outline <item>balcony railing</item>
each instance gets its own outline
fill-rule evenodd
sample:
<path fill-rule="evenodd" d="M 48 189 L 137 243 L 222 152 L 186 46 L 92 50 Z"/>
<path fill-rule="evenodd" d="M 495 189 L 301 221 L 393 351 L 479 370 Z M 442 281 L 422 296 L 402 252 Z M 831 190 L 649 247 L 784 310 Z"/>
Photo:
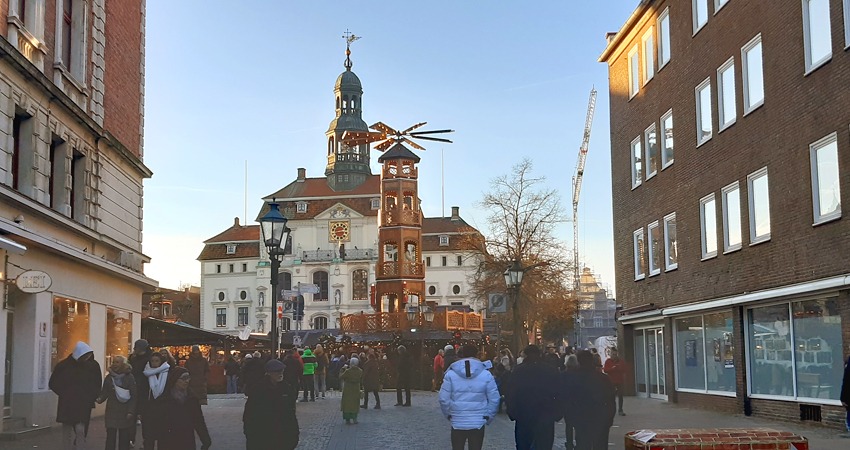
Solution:
<path fill-rule="evenodd" d="M 294 255 L 302 260 L 302 262 L 329 262 L 338 259 L 349 261 L 364 260 L 373 260 L 377 258 L 377 253 L 375 249 L 345 249 L 340 257 L 339 250 L 323 250 L 303 251 Z"/>
<path fill-rule="evenodd" d="M 356 153 L 338 153 L 334 154 L 328 155 L 328 164 L 333 164 L 336 162 L 344 162 L 365 163 L 369 162 L 365 155 Z"/>
<path fill-rule="evenodd" d="M 435 312 L 433 322 L 426 322 L 423 316 L 419 316 L 413 322 L 409 321 L 406 312 L 363 314 L 352 314 L 342 316 L 340 326 L 343 333 L 368 333 L 386 331 L 390 332 L 408 330 L 412 328 L 420 328 L 426 330 L 451 331 L 483 331 L 483 318 L 480 314 L 472 312 L 448 311 Z"/>

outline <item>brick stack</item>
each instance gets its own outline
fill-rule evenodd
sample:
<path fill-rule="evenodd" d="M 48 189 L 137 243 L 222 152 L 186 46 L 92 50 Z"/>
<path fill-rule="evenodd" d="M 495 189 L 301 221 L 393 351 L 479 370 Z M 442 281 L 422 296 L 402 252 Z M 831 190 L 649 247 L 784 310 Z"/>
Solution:
<path fill-rule="evenodd" d="M 745 429 L 684 429 L 644 430 L 656 433 L 655 437 L 645 444 L 633 438 L 636 431 L 630 432 L 625 435 L 625 450 L 632 450 L 787 450 L 809 450 L 808 440 L 804 437 L 788 432 L 765 428 Z"/>

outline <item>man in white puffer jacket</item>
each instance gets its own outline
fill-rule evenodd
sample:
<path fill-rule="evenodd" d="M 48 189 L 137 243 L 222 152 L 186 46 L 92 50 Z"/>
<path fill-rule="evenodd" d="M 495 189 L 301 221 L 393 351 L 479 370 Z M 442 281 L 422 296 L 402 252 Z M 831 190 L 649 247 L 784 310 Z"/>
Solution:
<path fill-rule="evenodd" d="M 499 392 L 494 378 L 477 356 L 478 348 L 468 344 L 462 347 L 460 356 L 463 358 L 453 363 L 446 372 L 439 396 L 442 413 L 451 421 L 451 441 L 453 450 L 463 450 L 468 440 L 470 450 L 480 450 L 483 445 L 485 426 L 495 418 L 500 400 Z"/>

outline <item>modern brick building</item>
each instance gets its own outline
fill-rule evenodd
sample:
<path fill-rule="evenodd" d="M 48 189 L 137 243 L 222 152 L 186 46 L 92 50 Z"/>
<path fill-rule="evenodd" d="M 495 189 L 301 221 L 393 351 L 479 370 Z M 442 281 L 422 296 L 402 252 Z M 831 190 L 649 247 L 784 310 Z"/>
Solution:
<path fill-rule="evenodd" d="M 850 222 L 842 216 L 840 193 L 850 191 L 850 85 L 850 0 L 806 0 L 779 4 L 738 0 L 643 0 L 620 31 L 611 35 L 600 61 L 609 65 L 615 255 L 621 346 L 634 365 L 634 387 L 638 394 L 685 404 L 792 420 L 810 419 L 839 424 L 845 413 L 838 400 L 844 361 L 850 351 Z"/>
<path fill-rule="evenodd" d="M 157 283 L 143 275 L 143 265 L 149 259 L 142 254 L 143 180 L 153 174 L 143 161 L 143 134 L 145 1 L 91 0 L 10 0 L 0 2 L 0 265 L 0 297 L 0 354 L 5 370 L 0 371 L 0 396 L 5 423 L 47 426 L 54 423 L 56 396 L 47 389 L 52 366 L 69 355 L 79 340 L 89 343 L 102 367 L 107 367 L 113 355 L 127 355 L 140 332 L 142 293 L 156 288 Z"/>

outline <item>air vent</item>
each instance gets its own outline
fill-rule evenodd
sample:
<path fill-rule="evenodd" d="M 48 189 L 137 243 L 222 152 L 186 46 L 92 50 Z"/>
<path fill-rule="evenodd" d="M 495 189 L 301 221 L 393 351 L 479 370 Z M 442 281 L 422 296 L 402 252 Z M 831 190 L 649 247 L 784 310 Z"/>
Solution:
<path fill-rule="evenodd" d="M 809 421 L 822 422 L 822 417 L 821 406 L 819 405 L 800 404 L 800 421 Z"/>

